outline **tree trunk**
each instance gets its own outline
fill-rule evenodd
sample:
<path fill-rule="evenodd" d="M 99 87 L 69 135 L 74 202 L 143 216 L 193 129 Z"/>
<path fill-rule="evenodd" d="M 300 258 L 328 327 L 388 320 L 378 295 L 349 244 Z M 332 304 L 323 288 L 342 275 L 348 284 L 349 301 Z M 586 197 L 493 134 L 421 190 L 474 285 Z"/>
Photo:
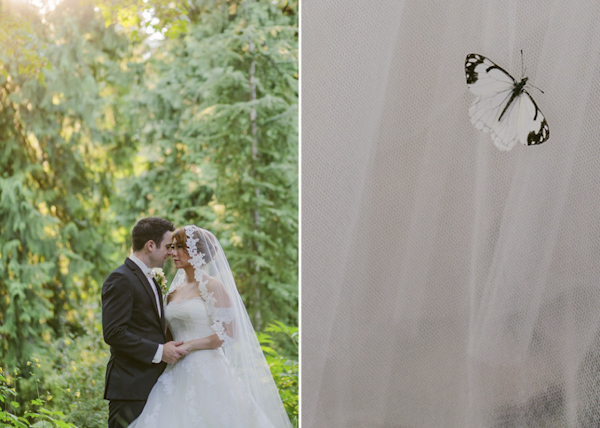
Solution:
<path fill-rule="evenodd" d="M 257 123 L 257 112 L 253 105 L 250 114 L 252 141 L 252 155 L 251 174 L 253 178 L 256 178 L 256 171 L 255 166 L 258 161 Z M 255 327 L 258 331 L 261 326 L 260 291 L 260 287 L 257 274 L 260 268 L 254 265 L 255 270 L 251 275 L 251 281 L 252 287 L 255 291 L 256 306 L 255 321 Z M 256 63 L 252 57 L 249 74 L 250 92 L 250 102 L 256 101 L 256 92 L 255 71 Z M 255 191 L 256 197 L 256 204 L 252 212 L 252 216 L 254 224 L 254 230 L 258 232 L 260 223 L 259 207 L 260 193 L 260 188 L 256 187 Z M 252 38 L 249 41 L 249 51 L 252 56 L 255 48 Z M 260 251 L 258 242 L 253 240 L 254 251 L 259 255 Z"/>

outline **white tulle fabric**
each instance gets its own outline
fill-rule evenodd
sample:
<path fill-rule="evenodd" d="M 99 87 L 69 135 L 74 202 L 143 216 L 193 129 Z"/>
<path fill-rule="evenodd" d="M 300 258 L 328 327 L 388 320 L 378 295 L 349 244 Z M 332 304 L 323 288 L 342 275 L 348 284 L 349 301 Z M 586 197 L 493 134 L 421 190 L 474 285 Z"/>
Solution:
<path fill-rule="evenodd" d="M 491 0 L 423 1 L 419 0 L 329 1 L 306 0 L 302 5 L 302 427 L 403 428 L 600 427 L 600 1 Z M 468 110 L 474 98 L 466 86 L 464 63 L 467 53 L 486 55 L 517 78 L 521 77 L 521 48 L 528 82 L 544 90 L 531 92 L 550 125 L 550 140 L 537 147 L 516 146 L 509 152 L 499 152 L 489 136 L 470 124 Z"/>
<path fill-rule="evenodd" d="M 170 428 L 174 427 L 205 428 L 287 428 L 291 426 L 272 376 L 238 291 L 230 268 L 219 242 L 213 234 L 196 226 L 185 226 L 188 249 L 201 297 L 168 303 L 165 308 L 167 324 L 176 341 L 187 341 L 210 336 L 216 333 L 223 340 L 223 344 L 219 349 L 194 351 L 174 364 L 168 366 L 151 392 L 144 410 L 132 426 L 139 428 Z M 184 282 L 186 272 L 179 270 L 170 286 L 169 294 L 173 292 Z M 220 287 L 207 287 L 211 279 L 219 282 Z"/>

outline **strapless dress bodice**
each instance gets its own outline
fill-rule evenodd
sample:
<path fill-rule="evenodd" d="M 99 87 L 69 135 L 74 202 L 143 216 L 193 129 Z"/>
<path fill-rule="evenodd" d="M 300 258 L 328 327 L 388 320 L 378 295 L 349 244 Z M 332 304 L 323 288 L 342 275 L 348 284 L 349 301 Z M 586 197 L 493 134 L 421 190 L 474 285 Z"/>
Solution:
<path fill-rule="evenodd" d="M 165 317 L 171 332 L 175 341 L 187 341 L 201 338 L 213 335 L 215 332 L 211 327 L 212 321 L 207 311 L 205 303 L 203 299 L 199 297 L 198 298 L 188 299 L 177 302 L 170 302 L 165 309 Z"/>

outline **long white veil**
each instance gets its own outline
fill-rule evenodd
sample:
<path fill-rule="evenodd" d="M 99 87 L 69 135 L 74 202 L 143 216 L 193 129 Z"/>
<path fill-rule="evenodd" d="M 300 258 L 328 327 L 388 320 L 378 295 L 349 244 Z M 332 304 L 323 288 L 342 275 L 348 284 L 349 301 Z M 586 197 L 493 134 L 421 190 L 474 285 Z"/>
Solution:
<path fill-rule="evenodd" d="M 236 373 L 247 387 L 255 401 L 276 427 L 286 428 L 291 426 L 274 381 L 244 305 L 238 291 L 226 257 L 218 240 L 211 232 L 193 225 L 184 226 L 186 234 L 188 254 L 191 258 L 190 262 L 194 267 L 196 280 L 199 284 L 199 289 L 213 323 L 212 328 L 223 342 L 222 349 Z M 184 282 L 185 274 L 184 269 L 179 269 L 169 288 L 169 295 Z M 215 287 L 210 284 L 220 284 Z"/>
<path fill-rule="evenodd" d="M 302 428 L 338 427 L 365 428 L 600 427 L 600 25 L 599 1 L 443 1 L 395 0 L 345 2 L 308 0 L 302 10 Z M 522 76 L 521 49 L 528 82 L 542 89 L 529 91 L 548 121 L 551 137 L 542 145 L 499 152 L 489 136 L 471 125 L 468 110 L 474 98 L 466 86 L 464 64 L 467 53 L 484 54 L 519 80 Z"/>

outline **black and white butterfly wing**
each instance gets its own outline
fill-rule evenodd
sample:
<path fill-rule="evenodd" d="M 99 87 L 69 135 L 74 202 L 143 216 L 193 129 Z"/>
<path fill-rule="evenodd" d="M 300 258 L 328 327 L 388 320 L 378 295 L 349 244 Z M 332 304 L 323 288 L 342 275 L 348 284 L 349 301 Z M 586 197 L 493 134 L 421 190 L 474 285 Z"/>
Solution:
<path fill-rule="evenodd" d="M 518 124 L 519 140 L 526 145 L 536 145 L 544 143 L 549 137 L 549 125 L 533 99 L 527 91 L 524 91 L 519 98 L 519 126 Z"/>
<path fill-rule="evenodd" d="M 549 138 L 549 130 L 546 120 L 530 95 L 523 88 L 526 81 L 518 82 L 506 71 L 485 57 L 477 54 L 470 54 L 466 57 L 465 68 L 467 84 L 472 93 L 478 96 L 469 109 L 472 124 L 479 130 L 489 133 L 497 148 L 504 151 L 509 150 L 519 141 L 526 145 L 541 144 Z"/>

